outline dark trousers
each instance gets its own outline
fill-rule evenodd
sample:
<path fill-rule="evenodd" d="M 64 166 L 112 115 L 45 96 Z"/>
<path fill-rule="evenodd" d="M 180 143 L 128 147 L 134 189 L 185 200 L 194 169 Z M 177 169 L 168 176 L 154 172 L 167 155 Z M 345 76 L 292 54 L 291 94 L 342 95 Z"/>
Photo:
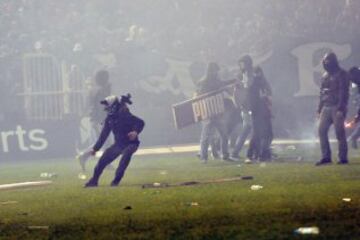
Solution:
<path fill-rule="evenodd" d="M 123 146 L 120 146 L 116 144 L 115 144 L 108 148 L 107 148 L 99 160 L 94 170 L 93 178 L 89 181 L 97 184 L 100 176 L 102 173 L 105 167 L 113 161 L 120 155 L 122 155 L 121 159 L 120 160 L 118 168 L 116 170 L 114 180 L 112 181 L 114 184 L 118 184 L 121 180 L 125 172 L 125 171 L 129 164 L 132 156 L 136 151 L 138 147 L 138 144 L 131 144 Z"/>
<path fill-rule="evenodd" d="M 345 129 L 344 124 L 345 118 L 344 114 L 337 114 L 337 110 L 336 107 L 326 107 L 326 106 L 322 108 L 320 115 L 319 132 L 320 143 L 322 155 L 322 159 L 331 160 L 331 151 L 328 136 L 328 132 L 331 125 L 334 124 L 335 131 L 338 144 L 338 161 L 347 161 L 347 154 L 348 150 L 347 145 Z"/>
<path fill-rule="evenodd" d="M 252 135 L 250 141 L 248 150 L 247 155 L 248 158 L 253 160 L 258 159 L 261 161 L 271 160 L 271 150 L 270 148 L 273 138 L 271 115 L 266 109 L 261 109 L 261 111 L 253 111 L 251 116 L 252 118 Z"/>
<path fill-rule="evenodd" d="M 215 135 L 217 131 L 220 136 L 221 142 L 221 148 L 223 157 L 228 157 L 228 140 L 226 132 L 220 120 L 216 119 L 209 119 L 211 120 L 206 120 L 202 122 L 202 130 L 200 140 L 200 157 L 203 161 L 208 159 L 208 150 L 209 146 Z"/>

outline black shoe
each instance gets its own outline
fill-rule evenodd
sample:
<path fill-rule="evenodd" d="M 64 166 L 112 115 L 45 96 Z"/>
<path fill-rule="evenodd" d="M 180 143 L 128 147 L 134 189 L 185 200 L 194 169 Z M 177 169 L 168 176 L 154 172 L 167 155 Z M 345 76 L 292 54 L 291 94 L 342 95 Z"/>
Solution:
<path fill-rule="evenodd" d="M 341 160 L 336 163 L 339 165 L 345 165 L 349 163 L 349 161 L 347 160 Z"/>
<path fill-rule="evenodd" d="M 97 187 L 98 185 L 98 184 L 92 181 L 90 181 L 86 183 L 84 187 L 87 188 L 93 187 Z"/>
<path fill-rule="evenodd" d="M 320 161 L 316 162 L 315 166 L 319 166 L 328 165 L 332 163 L 333 162 L 329 159 L 321 159 Z"/>

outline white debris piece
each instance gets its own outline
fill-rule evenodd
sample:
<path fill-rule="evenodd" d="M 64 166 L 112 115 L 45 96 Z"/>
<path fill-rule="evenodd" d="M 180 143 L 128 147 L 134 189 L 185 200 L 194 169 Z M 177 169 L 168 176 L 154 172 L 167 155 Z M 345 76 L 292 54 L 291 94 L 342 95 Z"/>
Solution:
<path fill-rule="evenodd" d="M 263 188 L 263 186 L 259 185 L 252 185 L 250 188 L 250 189 L 255 191 L 259 190 Z"/>
<path fill-rule="evenodd" d="M 314 235 L 318 235 L 320 232 L 319 228 L 315 226 L 311 226 L 313 227 L 301 227 L 295 230 L 294 232 L 298 234 L 307 235 L 313 234 Z"/>

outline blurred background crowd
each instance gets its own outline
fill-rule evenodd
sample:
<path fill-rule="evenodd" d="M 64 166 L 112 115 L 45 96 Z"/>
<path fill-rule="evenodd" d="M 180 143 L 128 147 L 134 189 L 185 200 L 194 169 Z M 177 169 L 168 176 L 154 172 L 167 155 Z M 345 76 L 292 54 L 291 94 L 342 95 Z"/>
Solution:
<path fill-rule="evenodd" d="M 78 0 L 1 0 L 0 5 L 0 88 L 0 112 L 4 112 L 17 92 L 22 92 L 22 57 L 28 53 L 50 53 L 58 59 L 67 63 L 73 68 L 79 68 L 86 77 L 91 77 L 96 70 L 105 66 L 112 72 L 115 79 L 134 82 L 146 74 L 146 69 L 139 73 L 138 66 L 144 63 L 147 53 L 151 54 L 152 65 L 146 64 L 152 73 L 163 72 L 161 59 L 155 65 L 156 59 L 172 57 L 192 62 L 207 62 L 215 60 L 223 64 L 234 64 L 243 53 L 262 55 L 273 48 L 273 44 L 289 37 L 313 39 L 323 39 L 335 37 L 339 41 L 353 39 L 360 23 L 360 1 L 354 0 L 228 0 Z"/>

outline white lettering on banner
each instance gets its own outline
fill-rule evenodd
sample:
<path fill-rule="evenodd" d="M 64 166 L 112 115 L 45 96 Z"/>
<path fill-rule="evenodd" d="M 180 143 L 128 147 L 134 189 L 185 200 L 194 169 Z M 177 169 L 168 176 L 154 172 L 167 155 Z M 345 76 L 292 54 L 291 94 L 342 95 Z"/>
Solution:
<path fill-rule="evenodd" d="M 11 136 L 15 136 L 16 135 L 15 139 L 17 139 L 18 146 L 17 146 L 21 151 L 25 152 L 30 150 L 40 151 L 45 150 L 48 146 L 48 142 L 45 138 L 40 136 L 41 135 L 45 135 L 45 131 L 41 129 L 35 129 L 31 130 L 28 132 L 23 129 L 21 125 L 17 125 L 15 131 L 8 131 L 2 132 L 0 133 L 1 137 L 1 140 L 2 152 L 7 153 L 14 149 L 10 149 L 9 142 Z M 25 142 L 28 138 L 31 142 L 30 146 L 26 146 Z"/>
<path fill-rule="evenodd" d="M 41 129 L 34 129 L 29 132 L 29 139 L 34 143 L 38 143 L 38 145 L 31 144 L 30 147 L 32 150 L 39 151 L 45 150 L 48 146 L 48 141 L 44 138 L 43 138 L 38 135 L 45 135 L 45 131 Z"/>
<path fill-rule="evenodd" d="M 3 148 L 3 152 L 9 152 L 9 148 L 8 139 L 9 136 L 13 136 L 14 134 L 14 132 L 12 131 L 8 131 L 6 132 L 1 132 L 1 140 Z"/>
<path fill-rule="evenodd" d="M 193 114 L 195 122 L 198 122 L 202 120 L 205 120 L 213 116 L 215 116 L 219 114 L 224 112 L 224 106 L 223 95 L 224 94 L 221 93 L 205 98 L 199 100 L 193 103 L 192 104 Z"/>
<path fill-rule="evenodd" d="M 333 43 L 323 42 L 318 42 L 314 43 L 311 43 L 300 46 L 291 51 L 292 55 L 296 57 L 298 61 L 299 73 L 299 85 L 300 89 L 294 96 L 315 96 L 319 95 L 319 87 L 315 83 L 314 73 L 320 73 L 321 75 L 322 70 L 321 61 L 317 62 L 315 65 L 313 64 L 314 56 L 318 51 L 322 50 L 329 49 L 334 52 L 337 56 L 339 61 L 344 60 L 350 56 L 351 52 L 351 44 L 344 44 L 342 45 Z"/>
<path fill-rule="evenodd" d="M 24 137 L 24 136 L 26 133 L 27 132 L 23 130 L 21 126 L 18 125 L 16 129 L 16 134 L 18 138 L 19 147 L 21 151 L 29 151 L 29 148 L 25 146 Z"/>
<path fill-rule="evenodd" d="M 175 95 L 183 94 L 187 97 L 192 97 L 194 90 L 194 84 L 191 78 L 190 74 L 189 69 L 191 62 L 182 61 L 171 59 L 166 59 L 169 66 L 169 68 L 165 76 L 153 76 L 147 79 L 140 81 L 140 86 L 145 90 L 149 92 L 155 93 L 157 94 L 165 91 L 169 91 Z M 172 85 L 173 79 L 177 79 L 179 86 L 177 87 Z"/>

